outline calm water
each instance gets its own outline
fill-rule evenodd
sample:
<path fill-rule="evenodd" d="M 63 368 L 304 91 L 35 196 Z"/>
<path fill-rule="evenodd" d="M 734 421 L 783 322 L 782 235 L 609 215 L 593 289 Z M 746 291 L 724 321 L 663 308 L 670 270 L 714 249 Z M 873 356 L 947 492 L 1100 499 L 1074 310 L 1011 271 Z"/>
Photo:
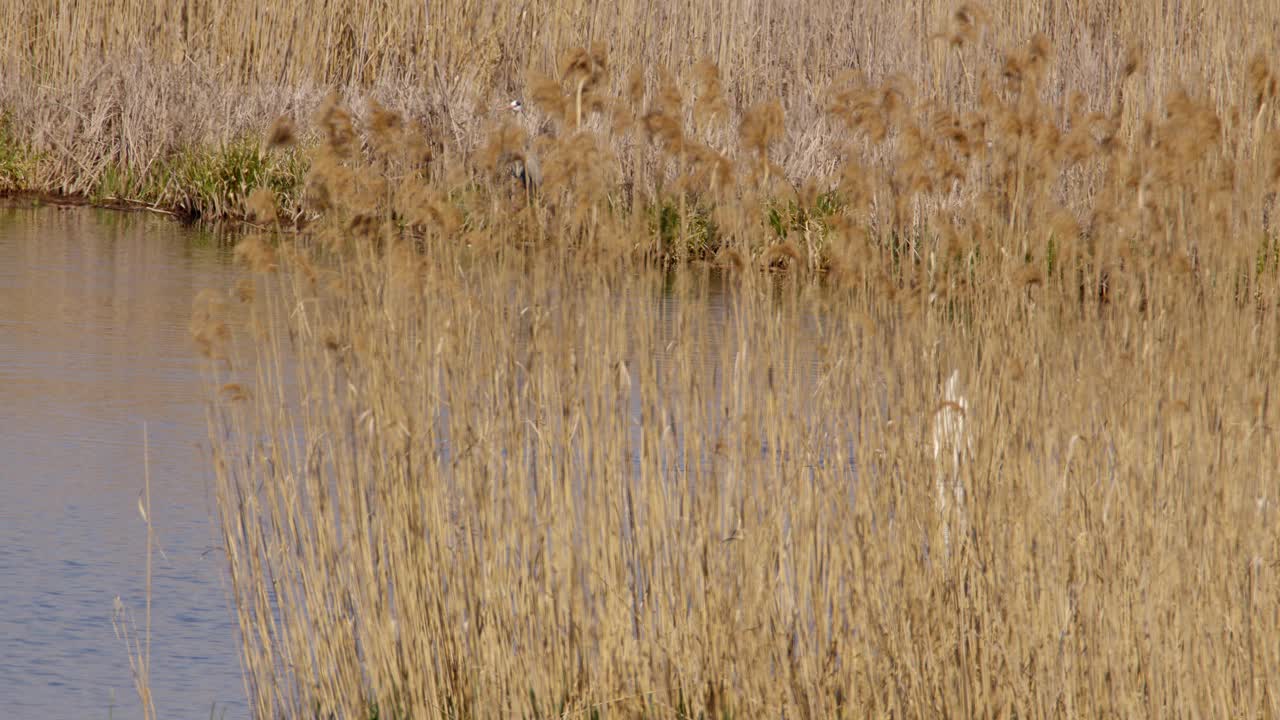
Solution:
<path fill-rule="evenodd" d="M 229 288 L 236 275 L 229 250 L 209 237 L 154 216 L 85 209 L 0 209 L 0 717 L 132 718 L 141 716 L 125 646 L 112 627 L 114 600 L 118 595 L 142 629 L 145 601 L 145 525 L 137 508 L 144 481 L 144 455 L 151 465 L 153 513 L 161 554 L 155 558 L 151 684 L 161 718 L 247 717 L 239 665 L 237 629 L 222 586 L 224 560 L 212 521 L 212 482 L 201 450 L 206 434 L 199 361 L 188 331 L 193 297 L 204 288 Z M 730 310 L 725 295 L 715 291 L 711 300 L 706 362 L 712 362 Z M 676 301 L 664 291 L 653 307 L 666 317 Z M 638 393 L 635 401 L 637 454 L 641 419 Z M 144 453 L 144 426 L 150 449 Z"/>
<path fill-rule="evenodd" d="M 223 558 L 210 521 L 210 484 L 199 447 L 205 435 L 198 362 L 187 332 L 192 298 L 202 288 L 227 286 L 234 272 L 228 252 L 209 239 L 158 217 L 90 210 L 0 208 L 0 717 L 139 718 L 125 647 L 112 627 L 113 600 L 118 595 L 143 625 L 145 526 L 136 507 L 143 484 L 143 427 L 148 427 L 154 520 L 163 557 L 156 557 L 153 599 L 152 683 L 160 718 L 207 717 L 216 702 L 216 716 L 246 716 L 237 656 L 237 633 L 222 586 Z"/>

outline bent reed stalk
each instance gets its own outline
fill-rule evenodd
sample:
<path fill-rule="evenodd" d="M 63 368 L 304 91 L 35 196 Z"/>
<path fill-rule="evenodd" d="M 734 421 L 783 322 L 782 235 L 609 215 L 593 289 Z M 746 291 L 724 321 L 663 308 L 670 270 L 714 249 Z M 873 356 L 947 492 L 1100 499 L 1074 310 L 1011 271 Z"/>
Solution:
<path fill-rule="evenodd" d="M 1038 35 L 947 105 L 897 79 L 844 78 L 827 93 L 827 112 L 851 137 L 833 174 L 795 182 L 775 161 L 787 120 L 782 104 L 762 103 L 723 136 L 704 136 L 674 75 L 605 97 L 609 62 L 601 49 L 575 51 L 528 99 L 551 119 L 547 133 L 501 124 L 469 161 L 426 153 L 412 124 L 376 105 L 360 120 L 333 98 L 318 114 L 305 202 L 319 219 L 305 233 L 253 235 L 236 248 L 251 272 L 230 292 L 202 295 L 192 330 L 209 360 L 210 428 L 219 512 L 251 701 L 258 717 L 703 717 L 1253 715 L 1280 713 L 1278 523 L 1274 480 L 1280 243 L 1271 220 L 1280 176 L 1272 71 L 1256 64 L 1253 99 L 1221 111 L 1191 87 L 1136 113 L 1118 86 L 1104 111 L 1050 100 L 1051 43 Z M 535 195 L 513 185 L 503 163 L 532 146 L 542 153 L 544 178 Z M 282 223 L 270 191 L 251 198 L 264 227 Z M 717 70 L 706 64 L 699 99 L 714 106 Z M 1143 65 L 1135 53 L 1120 76 L 1128 84 Z M 664 272 L 674 253 L 695 262 Z"/>

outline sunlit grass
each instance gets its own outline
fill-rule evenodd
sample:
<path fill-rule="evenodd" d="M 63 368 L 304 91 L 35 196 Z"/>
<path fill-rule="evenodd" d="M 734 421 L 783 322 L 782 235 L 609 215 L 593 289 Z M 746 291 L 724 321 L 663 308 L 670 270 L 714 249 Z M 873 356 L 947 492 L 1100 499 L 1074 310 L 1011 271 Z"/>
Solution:
<path fill-rule="evenodd" d="M 12 122 L 7 114 L 0 113 L 0 192 L 26 188 L 32 175 L 34 166 L 38 159 L 37 154 L 16 135 L 12 127 Z"/>
<path fill-rule="evenodd" d="M 824 116 L 823 94 L 834 79 L 853 68 L 873 86 L 910 89 L 913 103 L 966 101 L 1003 68 L 1006 54 L 1038 32 L 1049 40 L 1055 60 L 1040 87 L 1045 98 L 1064 112 L 1109 112 L 1121 87 L 1126 100 L 1118 121 L 1130 133 L 1143 114 L 1184 84 L 1203 89 L 1205 101 L 1226 119 L 1226 107 L 1243 107 L 1268 78 L 1255 72 L 1251 59 L 1277 57 L 1276 36 L 1256 30 L 1271 21 L 1269 2 L 1190 0 L 1173 13 L 1151 3 L 1084 2 L 1068 5 L 999 0 L 984 6 L 946 2 L 776 2 L 664 4 L 625 2 L 612 5 L 544 0 L 496 5 L 476 14 L 463 4 L 397 0 L 372 7 L 362 0 L 319 3 L 230 2 L 159 9 L 148 3 L 81 0 L 56 4 L 0 0 L 0 106 L 25 157 L 21 172 L 2 175 L 17 189 L 144 204 L 206 219 L 240 215 L 237 199 L 200 184 L 202 174 L 172 176 L 179 185 L 156 187 L 159 169 L 192 154 L 212 159 L 283 112 L 310 118 L 333 88 L 354 99 L 360 117 L 370 96 L 424 131 L 438 157 L 469 158 L 487 138 L 495 112 L 517 96 L 536 106 L 542 77 L 564 82 L 561 49 L 604 43 L 609 50 L 606 84 L 542 109 L 543 115 L 592 116 L 596 100 L 632 95 L 631 76 L 659 85 L 665 71 L 680 80 L 666 96 L 686 103 L 685 136 L 720 151 L 732 144 L 748 109 L 777 100 L 785 113 L 787 133 L 772 150 L 772 161 L 792 179 L 826 174 L 839 162 L 847 137 Z M 627 148 L 609 147 L 620 152 L 626 173 L 636 172 L 640 191 L 657 186 L 654 167 L 631 165 Z M 1142 47 L 1132 75 L 1126 54 L 1134 43 Z M 699 68 L 717 68 L 714 77 L 700 75 Z"/>
<path fill-rule="evenodd" d="M 1135 112 L 1118 89 L 1101 111 L 1046 89 L 1054 51 L 1042 35 L 1012 49 L 997 67 L 955 69 L 976 78 L 947 102 L 893 79 L 840 78 L 822 96 L 841 146 L 829 171 L 798 177 L 775 162 L 788 132 L 780 103 L 750 105 L 714 136 L 672 78 L 612 78 L 602 49 L 571 51 L 556 77 L 537 78 L 528 103 L 545 128 L 501 116 L 471 155 L 437 154 L 419 127 L 378 106 L 361 115 L 332 97 L 313 120 L 301 212 L 314 221 L 303 232 L 254 234 L 236 247 L 249 272 L 231 292 L 202 295 L 192 327 L 208 365 L 213 470 L 251 701 L 260 716 L 551 717 L 735 717 L 1251 715 L 1280 711 L 1270 680 L 1280 672 L 1277 508 L 1274 497 L 1275 355 L 1280 346 L 1273 210 L 1280 177 L 1271 89 L 1222 110 L 1191 87 Z M 509 166 L 537 151 L 543 172 L 535 188 L 516 180 Z M 285 231 L 270 191 L 250 194 L 253 214 Z M 733 99 L 715 97 L 714 68 L 701 67 L 702 105 L 731 108 Z M 241 336 L 226 323 L 235 311 L 249 315 Z"/>

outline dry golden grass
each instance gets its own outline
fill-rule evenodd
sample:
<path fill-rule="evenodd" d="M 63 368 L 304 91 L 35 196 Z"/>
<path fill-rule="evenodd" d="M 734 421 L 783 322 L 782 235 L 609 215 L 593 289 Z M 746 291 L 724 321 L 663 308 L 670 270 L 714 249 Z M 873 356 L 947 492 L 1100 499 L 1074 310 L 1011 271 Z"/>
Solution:
<path fill-rule="evenodd" d="M 1060 88 L 1052 38 L 1035 34 L 992 62 L 948 60 L 937 83 L 844 76 L 821 93 L 838 164 L 799 176 L 778 155 L 797 138 L 785 100 L 730 111 L 725 68 L 698 67 L 699 100 L 691 103 L 677 74 L 629 78 L 597 50 L 576 52 L 529 97 L 549 129 L 495 125 L 473 153 L 435 152 L 413 123 L 379 108 L 362 117 L 329 100 L 316 118 L 305 209 L 319 219 L 302 234 L 250 236 L 237 247 L 253 282 L 203 298 L 195 333 L 209 359 L 210 425 L 219 509 L 251 703 L 266 717 L 475 717 L 1256 716 L 1280 714 L 1280 598 L 1274 386 L 1280 330 L 1280 244 L 1273 218 L 1280 181 L 1280 141 L 1269 64 L 1260 58 L 1234 101 L 1192 82 L 1148 104 L 1133 100 L 1153 54 L 1102 53 L 1118 69 L 1090 102 Z M 506 164 L 533 149 L 543 162 L 543 182 L 532 191 L 513 184 Z M 1177 39 L 1188 56 L 1229 47 L 1219 36 Z M 224 318 L 238 306 L 249 318 L 238 336 Z M 257 193 L 253 212 L 271 217 L 270 197 Z M 962 54 L 975 28 L 953 28 Z"/>
<path fill-rule="evenodd" d="M 305 85 L 374 86 L 390 78 L 413 84 L 464 84 L 512 93 L 522 85 L 526 67 L 555 68 L 559 49 L 607 42 L 615 62 L 626 68 L 663 62 L 683 71 L 706 57 L 718 66 L 725 86 L 738 95 L 750 90 L 786 97 L 852 66 L 877 77 L 902 70 L 915 85 L 945 86 L 951 66 L 985 35 L 1000 46 L 1041 32 L 1066 52 L 1065 66 L 1085 92 L 1108 88 L 1121 71 L 1126 43 L 1137 37 L 1153 52 L 1147 68 L 1159 78 L 1152 88 L 1161 96 L 1169 85 L 1197 72 L 1216 85 L 1237 81 L 1244 66 L 1241 52 L 1274 50 L 1277 39 L 1271 4 L 1257 0 L 1192 0 L 1167 7 L 1145 3 L 1084 2 L 1062 5 L 1006 0 L 985 4 L 927 1 L 912 3 L 877 2 L 852 4 L 822 0 L 800 6 L 764 0 L 728 4 L 707 2 L 682 4 L 558 2 L 539 0 L 481 8 L 463 3 L 426 4 L 410 0 L 374 4 L 357 0 L 300 4 L 279 2 L 168 3 L 151 0 L 76 0 L 59 4 L 4 1 L 0 9 L 9 21 L 0 32 L 6 68 L 49 84 L 69 83 L 100 73 L 103 62 L 124 57 L 157 66 L 189 65 L 219 74 L 226 83 L 295 87 Z"/>
<path fill-rule="evenodd" d="M 633 71 L 657 84 L 662 66 L 687 81 L 680 89 L 697 119 L 695 136 L 703 142 L 728 143 L 747 109 L 777 99 L 787 115 L 789 132 L 775 150 L 774 161 L 794 178 L 828 172 L 837 160 L 839 128 L 825 121 L 819 98 L 833 77 L 853 68 L 878 87 L 889 81 L 947 103 L 974 93 L 981 69 L 1036 32 L 1046 36 L 1056 56 L 1042 87 L 1050 101 L 1061 104 L 1078 91 L 1085 111 L 1106 111 L 1126 69 L 1127 49 L 1138 38 L 1143 48 L 1141 72 L 1126 85 L 1130 108 L 1153 108 L 1183 82 L 1203 89 L 1217 110 L 1246 100 L 1250 57 L 1276 57 L 1280 36 L 1267 0 L 1049 4 L 1004 0 L 983 6 L 947 2 L 804 2 L 594 3 L 539 0 L 490 6 L 398 0 L 386 3 L 183 2 L 77 0 L 58 3 L 0 2 L 0 109 L 24 158 L 22 166 L 6 170 L 0 146 L 0 187 L 84 194 L 105 200 L 126 199 L 182 210 L 193 204 L 205 215 L 238 214 L 235 204 L 203 196 L 191 187 L 198 179 L 168 167 L 175 155 L 190 152 L 213 154 L 284 113 L 309 118 L 333 87 L 353 97 L 372 97 L 429 132 L 444 150 L 466 156 L 482 143 L 492 111 L 517 95 L 534 100 L 538 89 L 527 69 L 564 81 L 561 49 L 607 44 L 612 77 L 595 88 L 595 98 L 625 93 Z M 711 86 L 693 80 L 708 61 L 720 70 Z M 231 180 L 215 191 L 226 195 L 244 191 Z M 718 92 L 726 104 L 703 101 Z"/>

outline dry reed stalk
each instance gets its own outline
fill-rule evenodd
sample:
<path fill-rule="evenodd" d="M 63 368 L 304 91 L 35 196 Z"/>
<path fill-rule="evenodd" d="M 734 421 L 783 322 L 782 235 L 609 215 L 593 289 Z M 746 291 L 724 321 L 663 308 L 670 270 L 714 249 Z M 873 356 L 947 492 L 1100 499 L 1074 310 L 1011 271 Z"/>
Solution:
<path fill-rule="evenodd" d="M 115 597 L 112 619 L 113 627 L 118 638 L 124 641 L 133 682 L 141 704 L 144 720 L 151 720 L 157 717 L 155 704 L 150 685 L 151 677 L 152 605 L 154 529 L 152 522 L 151 485 L 149 458 L 149 435 L 144 421 L 143 432 L 144 486 L 138 500 L 139 515 L 146 525 L 144 597 L 145 603 L 143 632 L 140 639 L 135 622 L 119 596 Z"/>
<path fill-rule="evenodd" d="M 749 182 L 722 184 L 706 254 L 738 269 L 725 279 L 693 264 L 669 276 L 649 239 L 694 238 L 703 195 L 693 183 L 704 141 L 686 130 L 677 80 L 664 83 L 628 151 L 653 171 L 652 203 L 622 203 L 602 119 L 564 120 L 548 136 L 549 189 L 513 212 L 500 186 L 431 170 L 401 179 L 354 122 L 317 149 L 310 183 L 325 194 L 321 218 L 301 237 L 247 238 L 236 252 L 255 274 L 231 294 L 251 314 L 250 333 L 235 337 L 208 295 L 192 329 L 210 362 L 210 425 L 219 508 L 251 699 L 258 715 L 493 715 L 752 716 L 1072 714 L 1260 714 L 1280 711 L 1265 681 L 1280 671 L 1276 512 L 1270 467 L 1280 245 L 1261 221 L 1270 189 L 1240 182 L 1270 171 L 1253 129 L 1187 94 L 1174 94 L 1129 137 L 1108 117 L 1073 112 L 1030 90 L 1051 69 L 1044 41 L 1032 41 L 1006 64 L 1007 76 L 978 78 L 972 108 L 935 106 L 921 124 L 914 92 L 899 79 L 838 89 L 829 106 L 838 121 L 866 130 L 839 184 L 858 199 L 824 218 L 822 184 L 799 183 L 778 202 Z M 754 114 L 743 137 L 757 160 L 783 135 L 775 108 Z M 818 272 L 837 250 L 846 264 L 829 283 Z M 963 367 L 963 392 L 952 374 L 940 395 L 933 378 Z M 515 141 L 497 132 L 491 158 Z M 755 263 L 793 270 L 762 276 Z"/>
<path fill-rule="evenodd" d="M 412 714 L 535 714 L 586 713 L 607 703 L 612 713 L 677 715 L 681 706 L 717 713 L 926 713 L 930 707 L 982 715 L 1000 708 L 1096 714 L 1152 706 L 1232 710 L 1274 706 L 1255 683 L 1231 683 L 1230 677 L 1268 677 L 1280 660 L 1267 642 L 1280 601 L 1267 558 L 1277 539 L 1262 468 L 1273 446 L 1257 434 L 1272 410 L 1235 400 L 1264 391 L 1269 376 L 1252 370 L 1264 356 L 1230 292 L 1212 291 L 1203 305 L 1173 302 L 1156 314 L 1123 309 L 1106 325 L 1078 315 L 1073 297 L 1045 298 L 1029 313 L 989 295 L 974 318 L 955 324 L 936 312 L 908 321 L 880 300 L 741 285 L 723 307 L 694 276 L 678 280 L 674 307 L 638 303 L 660 285 L 656 276 L 563 266 L 556 258 L 484 260 L 433 242 L 428 261 L 358 243 L 341 259 L 298 248 L 335 281 L 309 288 L 293 268 L 269 297 L 295 344 L 251 346 L 219 380 L 257 380 L 248 398 L 220 395 L 213 408 L 220 504 L 259 712 L 269 716 L 315 709 L 359 716 L 370 702 Z M 965 510 L 970 528 L 939 575 L 923 560 L 931 528 L 939 527 L 932 455 L 919 444 L 935 423 L 934 362 L 918 351 L 924 345 L 964 348 L 981 336 L 982 352 L 958 351 L 986 394 L 967 409 L 966 428 L 976 428 L 966 470 Z M 843 321 L 856 308 L 873 319 L 870 336 Z M 279 393 L 299 388 L 292 405 Z"/>
<path fill-rule="evenodd" d="M 1060 104 L 1077 92 L 1095 114 L 1118 108 L 1115 125 L 1134 128 L 1144 108 L 1155 106 L 1188 78 L 1209 88 L 1215 110 L 1251 102 L 1250 117 L 1265 125 L 1270 74 L 1253 59 L 1275 56 L 1275 38 L 1253 32 L 1268 21 L 1269 4 L 1255 0 L 1214 3 L 1197 0 L 1172 13 L 1146 4 L 1087 3 L 1042 9 L 1011 0 L 977 5 L 816 2 L 797 8 L 764 1 L 741 8 L 705 3 L 666 8 L 628 2 L 611 8 L 540 1 L 474 13 L 458 3 L 435 6 L 400 0 L 372 12 L 363 3 L 347 0 L 310 12 L 290 5 L 234 2 L 161 8 L 145 2 L 107 3 L 79 0 L 65 4 L 0 3 L 0 14 L 10 20 L 0 31 L 0 103 L 35 160 L 19 181 L 27 189 L 117 197 L 171 208 L 181 202 L 155 173 L 183 148 L 215 149 L 266 124 L 283 111 L 309 116 L 332 85 L 349 94 L 373 95 L 398 114 L 424 122 L 440 141 L 465 156 L 480 142 L 484 126 L 472 111 L 492 92 L 518 93 L 527 68 L 533 67 L 560 89 L 559 109 L 546 108 L 563 122 L 581 124 L 631 83 L 607 82 L 607 67 L 647 68 L 653 56 L 663 58 L 677 76 L 692 70 L 705 79 L 706 57 L 722 70 L 693 97 L 692 116 L 716 117 L 735 127 L 741 109 L 775 96 L 781 98 L 793 129 L 773 159 L 791 176 L 819 174 L 839 149 L 813 98 L 836 74 L 854 64 L 875 87 L 896 76 L 900 87 L 924 89 L 927 98 L 970 104 L 982 80 L 980 68 L 1008 55 L 1007 69 L 1041 68 L 1045 101 Z M 201 202 L 203 212 L 236 212 L 239 197 Z M 729 131 L 721 127 L 700 140 L 723 152 Z M 1031 53 L 1008 51 L 1036 32 L 1044 39 Z M 1138 64 L 1131 39 L 1142 37 L 1146 52 Z M 607 64 L 595 39 L 612 38 Z M 756 32 L 762 16 L 774 23 L 769 32 Z M 577 47 L 565 63 L 551 53 Z M 1054 47 L 1053 67 L 1042 50 Z M 736 98 L 721 107 L 716 96 Z"/>

